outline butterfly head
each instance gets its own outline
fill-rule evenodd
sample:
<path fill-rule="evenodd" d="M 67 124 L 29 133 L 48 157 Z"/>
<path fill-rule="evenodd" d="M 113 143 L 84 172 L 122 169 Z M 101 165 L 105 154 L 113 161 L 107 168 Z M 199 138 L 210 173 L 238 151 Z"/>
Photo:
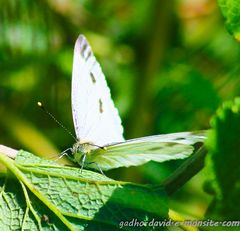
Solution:
<path fill-rule="evenodd" d="M 93 149 L 93 145 L 89 142 L 81 142 L 79 141 L 77 142 L 73 145 L 72 152 L 74 160 L 74 161 L 79 163 L 83 157 L 84 156 L 90 153 Z"/>

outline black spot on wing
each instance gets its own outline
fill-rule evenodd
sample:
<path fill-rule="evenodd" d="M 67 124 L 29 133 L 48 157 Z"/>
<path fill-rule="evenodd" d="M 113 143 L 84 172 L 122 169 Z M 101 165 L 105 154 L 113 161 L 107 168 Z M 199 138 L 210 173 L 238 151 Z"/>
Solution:
<path fill-rule="evenodd" d="M 162 142 L 161 144 L 161 142 L 158 144 L 154 144 L 154 147 L 147 149 L 147 151 L 155 151 L 164 150 L 166 148 L 171 148 L 177 145 L 180 145 L 175 143 L 169 142 Z"/>
<path fill-rule="evenodd" d="M 80 53 L 84 60 L 87 61 L 92 55 L 93 57 L 93 53 L 92 50 L 90 46 L 85 38 L 85 37 L 82 36 L 80 39 Z"/>
<path fill-rule="evenodd" d="M 178 144 L 171 142 L 166 142 L 162 143 L 159 143 L 159 145 L 158 147 L 155 143 L 156 146 L 148 149 L 148 151 L 155 151 L 163 149 L 169 147 L 173 147 L 177 145 L 178 145 Z"/>
<path fill-rule="evenodd" d="M 99 99 L 99 109 L 100 113 L 103 113 L 103 104 L 101 99 Z"/>
<path fill-rule="evenodd" d="M 187 139 L 183 137 L 182 137 L 178 137 L 173 140 L 179 141 Z"/>
<path fill-rule="evenodd" d="M 149 151 L 155 151 L 163 149 L 163 147 L 162 147 L 158 146 L 160 147 L 154 147 L 147 150 Z"/>
<path fill-rule="evenodd" d="M 90 58 L 88 57 L 91 57 L 93 54 L 90 48 L 89 49 L 86 55 L 85 59 L 86 61 Z"/>
<path fill-rule="evenodd" d="M 172 142 L 169 142 L 165 143 L 165 146 L 168 147 L 172 147 L 178 145 L 178 144 Z"/>
<path fill-rule="evenodd" d="M 92 72 L 90 72 L 90 76 L 93 83 L 95 84 L 96 82 L 96 80 Z"/>
<path fill-rule="evenodd" d="M 88 44 L 87 46 L 87 43 L 83 42 L 81 45 L 82 45 L 81 48 L 80 52 L 81 56 L 85 59 L 84 53 L 87 48 Z"/>

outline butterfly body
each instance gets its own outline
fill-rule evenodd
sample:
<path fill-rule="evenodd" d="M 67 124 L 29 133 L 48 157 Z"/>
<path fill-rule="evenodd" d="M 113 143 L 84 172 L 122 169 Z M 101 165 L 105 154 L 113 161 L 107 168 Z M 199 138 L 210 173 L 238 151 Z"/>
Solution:
<path fill-rule="evenodd" d="M 91 155 L 96 148 L 103 149 L 105 150 L 105 148 L 100 147 L 96 147 L 96 145 L 89 141 L 76 141 L 78 142 L 74 143 L 73 147 L 72 147 L 73 161 L 81 165 L 83 160 L 84 158 L 84 160 L 88 160 L 90 155 Z M 85 163 L 82 164 L 86 164 L 86 162 L 84 161 Z"/>
<path fill-rule="evenodd" d="M 194 150 L 193 145 L 198 142 L 203 143 L 206 136 L 205 131 L 195 132 L 184 132 L 144 137 L 129 140 L 125 140 L 123 136 L 123 129 L 118 111 L 111 98 L 110 91 L 100 66 L 96 60 L 90 47 L 85 37 L 81 34 L 75 43 L 73 64 L 72 83 L 72 108 L 74 125 L 77 138 L 78 141 L 73 145 L 72 152 L 74 161 L 85 167 L 105 171 L 113 168 L 135 166 L 143 164 L 151 160 L 161 162 L 169 160 L 187 158 Z"/>

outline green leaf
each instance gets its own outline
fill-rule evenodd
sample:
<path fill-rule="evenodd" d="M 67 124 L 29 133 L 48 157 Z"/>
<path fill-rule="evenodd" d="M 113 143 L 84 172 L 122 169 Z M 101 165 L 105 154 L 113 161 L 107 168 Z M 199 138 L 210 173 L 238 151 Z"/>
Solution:
<path fill-rule="evenodd" d="M 85 170 L 81 173 L 80 169 L 76 168 L 58 165 L 52 161 L 42 159 L 24 151 L 20 151 L 14 161 L 5 156 L 0 153 L 0 162 L 6 166 L 11 172 L 1 178 L 0 217 L 0 226 L 4 230 L 67 230 L 118 230 L 120 221 L 128 221 L 134 219 L 141 221 L 154 220 L 160 220 L 167 217 L 168 209 L 164 189 L 124 182 L 115 181 L 101 174 Z M 134 230 L 140 227 L 125 227 L 121 230 Z M 152 230 L 152 227 L 141 227 L 141 230 Z"/>
<path fill-rule="evenodd" d="M 218 3 L 222 13 L 226 21 L 226 27 L 230 34 L 232 34 L 237 41 L 240 41 L 240 7 L 239 0 L 218 0 Z"/>
<path fill-rule="evenodd" d="M 239 139 L 240 129 L 240 98 L 236 98 L 234 102 L 227 102 L 217 111 L 217 115 L 213 118 L 212 123 L 213 130 L 210 132 L 209 137 L 208 144 L 210 155 L 209 161 L 213 172 L 213 191 L 215 191 L 215 198 L 208 212 L 208 216 L 228 220 L 239 220 L 240 208 L 240 157 Z"/>

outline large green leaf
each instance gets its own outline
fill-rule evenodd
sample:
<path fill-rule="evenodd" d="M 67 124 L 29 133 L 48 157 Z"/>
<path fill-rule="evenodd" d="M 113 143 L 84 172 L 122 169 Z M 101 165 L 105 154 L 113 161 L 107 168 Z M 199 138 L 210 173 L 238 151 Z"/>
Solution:
<path fill-rule="evenodd" d="M 101 174 L 85 170 L 82 173 L 79 168 L 68 167 L 59 165 L 52 161 L 45 160 L 23 151 L 19 151 L 15 162 L 2 154 L 0 156 L 0 162 L 6 166 L 9 170 L 9 174 L 3 175 L 1 179 L 0 216 L 0 227 L 4 230 L 67 230 L 118 230 L 120 221 L 129 221 L 134 218 L 140 221 L 145 221 L 154 219 L 159 220 L 166 218 L 168 211 L 165 194 L 163 189 L 159 187 L 155 188 L 125 182 L 115 181 Z M 139 227 L 124 227 L 123 230 L 132 230 L 139 229 Z M 140 230 L 152 230 L 152 227 L 144 226 Z"/>
<path fill-rule="evenodd" d="M 237 41 L 240 41 L 240 4 L 239 0 L 218 0 L 219 6 L 226 21 L 226 26 L 230 34 L 232 34 Z"/>
<path fill-rule="evenodd" d="M 215 194 L 215 198 L 208 212 L 208 216 L 214 218 L 220 218 L 224 220 L 239 220 L 240 208 L 240 150 L 239 146 L 240 122 L 240 98 L 238 98 L 233 102 L 226 102 L 218 111 L 216 116 L 212 121 L 212 126 L 213 128 L 209 135 L 209 140 L 208 144 L 210 153 L 209 161 L 213 172 L 213 189 Z"/>

